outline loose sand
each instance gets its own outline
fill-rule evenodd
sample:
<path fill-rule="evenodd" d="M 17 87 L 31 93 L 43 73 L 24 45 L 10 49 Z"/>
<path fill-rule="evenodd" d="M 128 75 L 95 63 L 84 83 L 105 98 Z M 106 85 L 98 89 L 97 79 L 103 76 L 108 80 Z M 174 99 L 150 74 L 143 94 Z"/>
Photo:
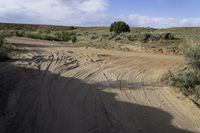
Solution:
<path fill-rule="evenodd" d="M 91 48 L 86 49 L 82 47 L 75 48 L 61 45 L 46 41 L 36 41 L 31 39 L 19 38 L 10 38 L 6 41 L 16 44 L 17 51 L 15 56 L 16 60 L 12 62 L 4 62 L 0 63 L 0 83 L 2 98 L 0 124 L 0 132 L 3 133 L 200 133 L 200 109 L 195 106 L 190 100 L 172 88 L 164 86 L 160 83 L 161 78 L 168 70 L 172 70 L 185 64 L 182 56 L 150 54 L 142 52 L 123 52 L 111 50 L 99 50 Z"/>

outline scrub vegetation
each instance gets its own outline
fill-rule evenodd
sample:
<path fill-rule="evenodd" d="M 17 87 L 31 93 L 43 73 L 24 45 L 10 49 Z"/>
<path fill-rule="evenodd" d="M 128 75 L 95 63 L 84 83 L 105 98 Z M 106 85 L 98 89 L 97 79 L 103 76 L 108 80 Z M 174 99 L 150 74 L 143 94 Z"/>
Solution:
<path fill-rule="evenodd" d="M 176 72 L 175 73 L 169 72 L 167 79 L 168 79 L 167 82 L 171 85 L 180 88 L 181 91 L 188 96 L 192 96 L 191 97 L 196 103 L 200 104 L 200 52 L 199 54 L 200 49 L 200 45 L 195 45 L 190 47 L 186 49 L 185 48 L 184 54 L 187 61 L 187 66 L 180 70 L 179 70 Z"/>
<path fill-rule="evenodd" d="M 10 36 L 26 37 L 36 39 L 65 42 L 66 45 L 71 44 L 79 46 L 91 47 L 108 49 L 112 48 L 120 50 L 123 50 L 124 47 L 139 47 L 142 49 L 156 53 L 173 54 L 183 54 L 183 48 L 190 46 L 187 44 L 198 44 L 200 41 L 199 32 L 200 34 L 200 28 L 196 27 L 182 27 L 178 28 L 158 29 L 147 27 L 130 27 L 124 22 L 121 21 L 112 23 L 110 27 L 85 27 L 63 26 L 37 25 L 10 24 L 0 24 L 0 33 L 6 34 Z"/>
<path fill-rule="evenodd" d="M 10 44 L 6 43 L 5 42 L 4 40 L 5 34 L 0 33 L 0 61 L 4 61 L 11 58 L 9 56 L 9 52 L 10 52 L 12 48 Z"/>

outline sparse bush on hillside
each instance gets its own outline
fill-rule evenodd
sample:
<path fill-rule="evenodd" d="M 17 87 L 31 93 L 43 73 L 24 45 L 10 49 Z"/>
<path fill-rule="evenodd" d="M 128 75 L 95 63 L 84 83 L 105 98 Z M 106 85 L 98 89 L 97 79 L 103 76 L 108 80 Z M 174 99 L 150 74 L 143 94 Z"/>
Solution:
<path fill-rule="evenodd" d="M 122 21 L 117 21 L 119 22 L 115 22 L 111 24 L 110 28 L 110 32 L 115 32 L 113 33 L 119 34 L 125 32 L 130 32 L 130 27 L 129 27 L 127 23 L 126 25 L 126 23 Z"/>

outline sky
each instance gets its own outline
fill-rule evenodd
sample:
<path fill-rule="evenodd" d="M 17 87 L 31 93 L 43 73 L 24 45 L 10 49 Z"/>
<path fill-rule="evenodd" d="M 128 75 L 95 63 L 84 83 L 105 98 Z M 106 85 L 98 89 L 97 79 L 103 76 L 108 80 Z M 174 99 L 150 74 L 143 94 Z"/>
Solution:
<path fill-rule="evenodd" d="M 43 24 L 63 25 L 86 26 L 108 26 L 114 21 L 119 21 L 119 20 L 127 22 L 131 26 L 151 27 L 160 28 L 172 27 L 193 26 L 200 26 L 200 0 L 0 0 L 0 22 L 13 23 Z"/>

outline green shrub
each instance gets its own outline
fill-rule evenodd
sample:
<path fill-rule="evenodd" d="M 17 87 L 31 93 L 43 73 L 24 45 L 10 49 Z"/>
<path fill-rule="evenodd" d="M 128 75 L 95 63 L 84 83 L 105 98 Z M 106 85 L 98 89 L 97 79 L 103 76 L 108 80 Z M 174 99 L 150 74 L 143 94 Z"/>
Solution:
<path fill-rule="evenodd" d="M 60 32 L 52 32 L 50 35 L 50 39 L 49 37 L 50 40 L 59 41 L 69 41 L 70 39 L 70 35 L 66 32 L 58 31 Z"/>
<path fill-rule="evenodd" d="M 185 69 L 179 71 L 174 74 L 172 73 L 169 74 L 168 79 L 168 83 L 181 89 L 181 91 L 185 93 L 187 95 L 195 95 L 196 97 L 196 103 L 200 97 L 200 51 L 200 45 L 196 45 L 194 46 L 189 47 L 191 48 L 187 48 L 184 52 L 186 58 L 188 62 L 188 67 Z"/>
<path fill-rule="evenodd" d="M 115 38 L 115 42 L 116 41 L 122 40 L 122 38 L 118 36 L 118 37 Z"/>
<path fill-rule="evenodd" d="M 23 36 L 28 37 L 32 38 L 32 33 L 27 31 L 23 34 L 26 34 Z"/>
<path fill-rule="evenodd" d="M 8 59 L 9 58 L 7 49 L 6 49 L 2 47 L 0 47 L 0 60 Z"/>
<path fill-rule="evenodd" d="M 141 36 L 139 38 L 141 39 L 138 39 L 142 42 L 155 41 L 159 41 L 161 35 L 157 34 L 147 33 L 143 33 L 139 35 Z"/>
<path fill-rule="evenodd" d="M 151 36 L 152 35 L 148 34 L 144 33 L 146 34 L 141 34 L 140 39 L 142 42 L 148 41 Z"/>
<path fill-rule="evenodd" d="M 126 23 L 122 21 L 117 21 L 119 22 L 115 22 L 111 24 L 110 28 L 110 32 L 116 32 L 114 33 L 119 34 L 123 32 L 130 32 L 130 27 L 129 27 L 127 23 L 126 25 Z"/>
<path fill-rule="evenodd" d="M 45 29 L 41 32 L 43 33 L 50 34 L 52 32 L 50 28 L 46 28 L 48 29 Z"/>
<path fill-rule="evenodd" d="M 70 25 L 69 30 L 73 30 L 78 29 L 76 27 L 72 26 L 71 27 Z"/>
<path fill-rule="evenodd" d="M 0 47 L 4 44 L 4 40 L 2 36 L 0 36 Z"/>
<path fill-rule="evenodd" d="M 110 40 L 114 39 L 117 35 L 118 34 L 111 34 L 111 36 L 107 39 Z"/>
<path fill-rule="evenodd" d="M 68 41 L 71 40 L 71 37 L 69 33 L 67 32 L 62 32 L 62 38 L 63 36 L 62 40 L 64 41 Z"/>
<path fill-rule="evenodd" d="M 161 38 L 167 40 L 172 40 L 176 38 L 170 33 L 163 33 L 161 36 Z"/>
<path fill-rule="evenodd" d="M 45 30 L 40 30 L 32 32 L 33 31 L 17 31 L 16 34 L 17 36 L 22 37 L 27 37 L 35 39 L 49 40 L 52 41 L 67 41 L 71 40 L 71 37 L 69 33 L 68 32 L 60 31 L 51 31 L 47 29 Z"/>
<path fill-rule="evenodd" d="M 21 37 L 25 37 L 25 31 L 23 30 L 18 30 L 20 31 L 16 31 L 16 36 Z"/>
<path fill-rule="evenodd" d="M 188 62 L 188 63 L 195 71 L 199 73 L 200 69 L 200 45 L 196 45 L 194 46 L 193 46 L 185 50 L 184 49 L 184 54 Z"/>
<path fill-rule="evenodd" d="M 97 39 L 99 37 L 96 35 L 92 35 L 90 39 L 93 40 Z"/>
<path fill-rule="evenodd" d="M 16 34 L 16 31 L 14 30 L 0 30 L 0 36 L 5 37 L 11 37 Z"/>
<path fill-rule="evenodd" d="M 40 35 L 40 39 L 45 40 L 51 40 L 51 39 L 50 35 L 45 33 L 41 33 Z"/>
<path fill-rule="evenodd" d="M 71 39 L 73 44 L 77 42 L 77 37 L 76 36 L 72 36 L 72 38 Z"/>
<path fill-rule="evenodd" d="M 197 85 L 195 88 L 195 92 L 194 92 L 199 100 L 200 96 L 200 85 Z"/>
<path fill-rule="evenodd" d="M 102 37 L 105 38 L 109 37 L 109 35 L 107 34 L 102 34 Z"/>
<path fill-rule="evenodd" d="M 11 48 L 11 46 L 7 44 L 4 43 L 3 38 L 2 36 L 0 39 L 0 62 L 2 60 L 9 59 L 9 57 L 8 53 L 10 52 Z"/>
<path fill-rule="evenodd" d="M 135 41 L 134 37 L 130 35 L 126 37 L 128 38 L 127 39 L 132 42 Z"/>
<path fill-rule="evenodd" d="M 193 70 L 193 69 L 188 68 L 185 70 L 181 71 L 176 74 L 171 74 L 169 80 L 170 80 L 170 84 L 179 88 L 186 94 L 188 95 L 193 94 L 194 94 L 196 85 L 200 85 L 200 79 L 199 75 L 196 74 Z"/>
<path fill-rule="evenodd" d="M 25 37 L 27 37 L 35 39 L 40 39 L 40 33 L 38 32 L 34 32 L 26 31 L 25 33 Z"/>
<path fill-rule="evenodd" d="M 52 32 L 50 35 L 50 36 L 49 40 L 52 41 L 63 41 L 63 37 L 61 32 Z"/>

